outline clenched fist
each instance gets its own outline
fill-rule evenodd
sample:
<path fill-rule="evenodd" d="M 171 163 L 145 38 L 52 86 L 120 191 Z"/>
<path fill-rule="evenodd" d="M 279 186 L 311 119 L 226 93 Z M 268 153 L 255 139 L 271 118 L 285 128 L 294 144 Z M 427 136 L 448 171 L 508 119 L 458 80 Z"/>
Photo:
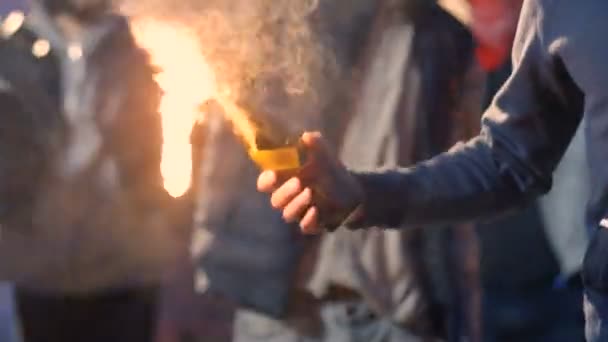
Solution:
<path fill-rule="evenodd" d="M 300 141 L 306 151 L 307 158 L 306 162 L 298 174 L 288 179 L 276 171 L 265 171 L 258 178 L 258 188 L 260 192 L 271 193 L 271 203 L 274 208 L 282 210 L 284 219 L 289 223 L 298 222 L 304 234 L 317 234 L 324 229 L 332 231 L 342 225 L 347 219 L 351 219 L 363 201 L 363 192 L 361 186 L 355 177 L 340 163 L 338 159 L 330 150 L 320 133 L 304 133 Z"/>

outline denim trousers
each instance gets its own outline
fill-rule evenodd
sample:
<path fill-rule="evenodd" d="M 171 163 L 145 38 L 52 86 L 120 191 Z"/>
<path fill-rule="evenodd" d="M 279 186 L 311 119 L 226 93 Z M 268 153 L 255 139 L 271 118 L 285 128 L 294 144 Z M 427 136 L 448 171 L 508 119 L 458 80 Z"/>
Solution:
<path fill-rule="evenodd" d="M 543 287 L 535 289 L 513 289 L 509 291 L 486 288 L 483 295 L 483 305 L 482 330 L 484 335 L 483 342 L 581 342 L 585 340 L 584 333 L 584 318 L 582 309 L 583 297 L 583 289 L 578 287 L 550 288 Z"/>
<path fill-rule="evenodd" d="M 387 319 L 375 317 L 364 302 L 337 302 L 324 304 L 321 309 L 322 331 L 321 336 L 312 337 L 303 335 L 292 328 L 283 321 L 272 319 L 262 314 L 243 309 L 237 312 L 233 331 L 235 342 L 416 342 L 429 341 L 418 337 L 396 324 Z"/>

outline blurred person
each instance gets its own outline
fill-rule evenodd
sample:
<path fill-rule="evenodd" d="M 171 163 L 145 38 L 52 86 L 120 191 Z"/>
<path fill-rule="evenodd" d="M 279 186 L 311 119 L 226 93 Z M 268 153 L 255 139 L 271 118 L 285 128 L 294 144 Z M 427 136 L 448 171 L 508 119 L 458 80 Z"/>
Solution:
<path fill-rule="evenodd" d="M 180 251 L 171 276 L 161 289 L 158 336 L 155 342 L 189 342 L 202 341 L 227 342 L 232 341 L 232 334 L 235 311 L 239 308 L 238 304 L 230 300 L 230 296 L 220 295 L 215 291 L 209 291 L 203 286 L 195 286 L 199 281 L 197 275 L 206 276 L 199 264 L 201 261 L 196 255 L 204 252 L 206 247 L 193 243 L 190 249 L 186 248 Z M 191 133 L 192 159 L 192 171 L 193 177 L 188 196 L 193 200 L 191 219 L 198 217 L 196 213 L 202 211 L 200 200 L 209 190 L 206 182 L 210 180 L 205 173 L 216 169 L 217 163 L 213 149 L 218 148 L 225 149 L 221 144 L 216 144 L 215 136 L 219 125 L 226 129 L 223 117 L 214 112 L 206 115 L 205 120 L 195 123 Z M 235 144 L 228 147 L 227 152 L 240 153 L 241 146 Z M 194 227 L 194 236 L 198 229 L 205 229 L 191 222 L 189 226 Z M 225 138 L 230 137 L 231 131 L 224 130 Z M 222 201 L 223 197 L 217 198 Z"/>
<path fill-rule="evenodd" d="M 432 268 L 436 266 L 411 260 L 399 264 L 398 259 L 415 254 L 416 244 L 422 240 L 430 246 L 436 238 L 449 240 L 449 236 L 432 237 L 419 234 L 389 234 L 367 237 L 369 247 L 378 253 L 385 245 L 391 248 L 387 256 L 369 259 L 380 268 L 398 268 L 387 275 L 349 267 L 362 260 L 349 254 L 358 246 L 355 240 L 341 235 L 323 242 L 320 260 L 316 260 L 317 241 L 297 237 L 267 203 L 267 197 L 246 192 L 254 186 L 256 170 L 240 144 L 219 114 L 210 109 L 195 141 L 201 155 L 195 185 L 199 195 L 195 215 L 194 254 L 200 265 L 194 280 L 205 295 L 221 294 L 237 304 L 233 335 L 234 341 L 339 341 L 402 340 L 421 341 L 444 336 L 452 323 L 446 316 L 457 313 L 443 307 L 437 315 L 437 299 L 424 292 L 430 288 L 418 283 L 431 280 L 415 268 Z M 365 55 L 365 78 L 370 81 L 361 86 L 361 102 L 357 101 L 357 119 L 367 122 L 376 95 L 370 85 L 393 81 L 404 84 L 396 102 L 386 98 L 384 116 L 388 125 L 397 124 L 413 131 L 420 129 L 420 135 L 399 143 L 390 158 L 396 158 L 399 163 L 407 163 L 439 151 L 459 135 L 471 135 L 470 129 L 462 120 L 459 129 L 450 130 L 451 124 L 478 111 L 473 103 L 479 105 L 481 88 L 469 84 L 478 80 L 472 57 L 472 40 L 469 32 L 436 5 L 407 1 L 379 6 L 373 1 L 359 1 L 350 9 L 353 16 L 333 23 L 336 3 L 324 2 L 318 14 L 328 16 L 320 20 L 332 27 L 326 29 L 336 33 L 337 49 L 346 65 L 354 63 L 358 55 Z M 348 245 L 340 250 L 346 259 L 345 267 L 353 272 L 351 280 L 380 276 L 372 290 L 360 282 L 359 287 L 351 282 L 334 284 L 328 274 L 336 270 L 328 251 L 340 243 Z M 309 116 L 300 112 L 304 103 L 291 98 L 290 120 Z M 434 98 L 420 97 L 420 93 L 406 90 L 418 86 L 435 89 Z M 364 158 L 378 161 L 383 146 L 376 146 Z M 394 130 L 384 127 L 377 128 L 376 136 L 394 137 Z M 355 36 L 374 28 L 365 47 Z M 395 291 L 395 297 L 379 300 L 377 294 L 387 289 Z M 400 64 L 403 79 L 393 80 L 389 76 Z M 363 128 L 358 121 L 350 127 L 350 139 Z M 447 253 L 433 257 L 448 266 Z M 480 94 L 465 100 L 464 92 L 475 90 Z M 391 60 L 386 69 L 377 65 L 384 57 Z M 451 105 L 458 108 L 448 117 L 443 110 Z M 351 149 L 358 149 L 359 141 L 351 141 Z M 334 106 L 351 106 L 349 99 Z M 404 43 L 392 45 L 405 37 Z M 273 112 L 267 109 L 252 112 Z M 310 123 L 299 123 L 300 128 Z M 423 113 L 413 109 L 424 109 Z"/>
<path fill-rule="evenodd" d="M 299 221 L 303 232 L 319 232 L 320 227 L 335 226 L 318 215 L 329 208 L 319 206 L 311 192 L 301 181 L 312 182 L 323 187 L 325 194 L 331 194 L 332 205 L 349 213 L 344 224 L 353 229 L 377 225 L 387 227 L 457 221 L 492 217 L 525 204 L 551 189 L 553 173 L 575 134 L 584 114 L 587 120 L 586 139 L 590 170 L 591 191 L 587 212 L 587 224 L 594 234 L 583 263 L 583 276 L 585 291 L 586 336 L 589 341 L 604 341 L 608 335 L 606 328 L 606 280 L 604 276 L 606 261 L 606 193 L 605 160 L 602 156 L 606 149 L 604 135 L 606 113 L 601 85 L 606 79 L 606 69 L 603 65 L 605 50 L 593 34 L 604 31 L 605 2 L 588 1 L 573 3 L 562 1 L 526 0 L 524 4 L 513 50 L 514 66 L 512 74 L 496 96 L 483 118 L 481 134 L 467 143 L 457 145 L 449 152 L 407 169 L 365 173 L 349 172 L 336 160 L 318 134 L 304 134 L 302 141 L 316 157 L 305 169 L 302 175 L 282 184 L 273 172 L 265 172 L 259 177 L 260 191 L 273 192 L 271 203 L 283 211 L 286 221 Z"/>
<path fill-rule="evenodd" d="M 224 304 L 220 309 L 222 317 L 232 316 L 230 333 L 219 331 L 213 337 L 218 341 L 313 341 L 320 337 L 318 305 L 315 299 L 306 288 L 306 276 L 310 258 L 315 256 L 316 238 L 305 238 L 294 232 L 295 225 L 286 224 L 281 217 L 268 203 L 268 197 L 255 190 L 257 167 L 250 159 L 242 143 L 216 103 L 210 101 L 205 110 L 204 121 L 196 126 L 192 135 L 194 172 L 193 185 L 195 201 L 194 216 L 194 230 L 191 249 L 194 260 L 194 284 L 200 301 Z M 284 93 L 283 84 L 270 75 L 255 80 L 258 86 L 248 90 L 241 100 L 254 117 L 284 123 L 299 130 L 319 126 L 318 116 L 311 110 L 309 98 Z M 172 335 L 178 340 L 204 340 L 211 335 L 207 332 L 182 331 Z M 211 331 L 224 330 L 222 322 L 207 318 L 203 324 Z M 191 311 L 207 312 L 207 308 L 192 308 Z M 283 122 L 285 116 L 290 122 Z"/>
<path fill-rule="evenodd" d="M 155 330 L 157 288 L 177 250 L 185 247 L 186 236 L 173 226 L 173 201 L 164 190 L 160 169 L 162 138 L 160 116 L 157 111 L 161 93 L 153 78 L 154 71 L 145 52 L 136 46 L 126 19 L 113 13 L 109 0 L 40 0 L 31 2 L 28 16 L 15 12 L 4 20 L 0 40 L 0 101 L 4 120 L 0 129 L 0 156 L 3 160 L 0 183 L 2 238 L 0 242 L 0 277 L 17 283 L 16 302 L 25 342 L 52 341 L 151 341 Z"/>
<path fill-rule="evenodd" d="M 234 341 L 248 341 L 252 340 L 271 341 L 285 329 L 284 325 L 296 325 L 303 335 L 315 335 L 314 329 L 307 325 L 300 326 L 298 320 L 315 320 L 314 313 L 309 311 L 311 296 L 306 294 L 293 265 L 302 263 L 309 241 L 294 233 L 293 226 L 287 225 L 278 213 L 268 205 L 266 196 L 255 191 L 257 168 L 249 158 L 243 145 L 235 135 L 230 124 L 226 122 L 220 108 L 211 103 L 206 111 L 204 123 L 196 127 L 193 136 L 193 149 L 195 153 L 195 175 L 193 183 L 195 194 L 194 230 L 191 248 L 195 262 L 194 281 L 197 293 L 212 302 L 224 302 L 227 310 L 233 306 L 236 310 L 231 334 Z M 287 109 L 292 124 L 305 126 L 309 116 L 296 110 L 304 107 L 301 102 Z M 278 115 L 270 106 L 262 105 L 251 112 Z M 273 92 L 269 101 L 275 101 L 277 93 Z M 208 329 L 218 329 L 218 324 Z"/>
<path fill-rule="evenodd" d="M 467 29 L 433 1 L 375 1 L 372 29 L 362 45 L 360 70 L 354 73 L 354 89 L 346 97 L 350 104 L 339 101 L 333 106 L 340 112 L 327 114 L 328 130 L 334 133 L 333 143 L 341 145 L 340 158 L 347 166 L 360 170 L 370 170 L 378 167 L 405 166 L 438 153 L 455 141 L 472 136 L 479 116 L 484 77 L 474 60 L 472 36 Z M 470 226 L 446 227 L 434 231 L 414 229 L 408 232 L 374 230 L 370 232 L 351 233 L 340 231 L 323 237 L 319 259 L 310 284 L 311 291 L 322 301 L 321 309 L 325 341 L 422 341 L 438 339 L 456 341 L 468 336 L 472 341 L 479 337 L 470 322 L 478 319 L 469 308 L 477 290 L 472 279 L 454 277 L 453 268 L 468 268 L 464 259 L 473 258 L 474 237 Z M 475 279 L 475 270 L 467 269 L 468 276 Z M 343 108 L 352 108 L 352 113 L 345 112 Z"/>

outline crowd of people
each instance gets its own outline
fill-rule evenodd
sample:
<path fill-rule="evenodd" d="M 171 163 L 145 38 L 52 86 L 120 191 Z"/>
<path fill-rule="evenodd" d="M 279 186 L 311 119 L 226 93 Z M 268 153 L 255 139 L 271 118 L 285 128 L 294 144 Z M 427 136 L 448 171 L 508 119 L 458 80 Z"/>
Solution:
<path fill-rule="evenodd" d="M 591 196 L 593 222 L 607 213 L 603 183 L 592 185 L 587 169 L 590 134 L 602 137 L 602 97 L 591 90 L 603 84 L 580 65 L 598 63 L 591 47 L 569 26 L 563 33 L 553 16 L 582 23 L 575 6 L 540 0 L 321 0 L 308 21 L 336 62 L 328 99 L 312 118 L 308 102 L 280 95 L 281 105 L 272 104 L 274 87 L 266 87 L 256 112 L 279 116 L 288 108 L 291 124 L 306 132 L 301 145 L 309 149 L 311 178 L 283 180 L 270 171 L 260 175 L 219 108 L 206 106 L 205 120 L 194 125 L 191 136 L 193 175 L 189 191 L 178 199 L 167 195 L 160 170 L 162 126 L 158 113 L 162 92 L 154 77 L 156 70 L 131 33 L 128 20 L 110 0 L 2 0 L 0 7 L 0 149 L 0 279 L 8 284 L 4 299 L 0 299 L 0 340 L 10 342 L 100 341 L 133 342 L 297 342 L 389 342 L 393 341 L 566 342 L 603 341 L 602 266 L 583 272 L 583 258 L 596 224 L 586 219 L 586 201 Z M 325 232 L 324 212 L 346 207 L 349 214 L 336 231 Z M 606 7 L 598 0 L 579 3 L 582 13 L 600 12 Z M 333 208 L 323 208 L 315 201 L 320 186 L 331 196 Z M 600 23 L 590 23 L 586 33 L 601 29 Z"/>

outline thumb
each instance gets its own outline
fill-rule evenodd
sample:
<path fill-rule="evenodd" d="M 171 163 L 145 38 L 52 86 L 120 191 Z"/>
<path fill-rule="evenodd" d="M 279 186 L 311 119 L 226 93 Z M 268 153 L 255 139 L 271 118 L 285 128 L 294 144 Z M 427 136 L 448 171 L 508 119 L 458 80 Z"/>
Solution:
<path fill-rule="evenodd" d="M 301 138 L 301 142 L 307 149 L 312 151 L 317 154 L 326 155 L 328 154 L 328 148 L 327 144 L 325 140 L 320 132 L 314 131 L 316 132 L 305 132 Z"/>

